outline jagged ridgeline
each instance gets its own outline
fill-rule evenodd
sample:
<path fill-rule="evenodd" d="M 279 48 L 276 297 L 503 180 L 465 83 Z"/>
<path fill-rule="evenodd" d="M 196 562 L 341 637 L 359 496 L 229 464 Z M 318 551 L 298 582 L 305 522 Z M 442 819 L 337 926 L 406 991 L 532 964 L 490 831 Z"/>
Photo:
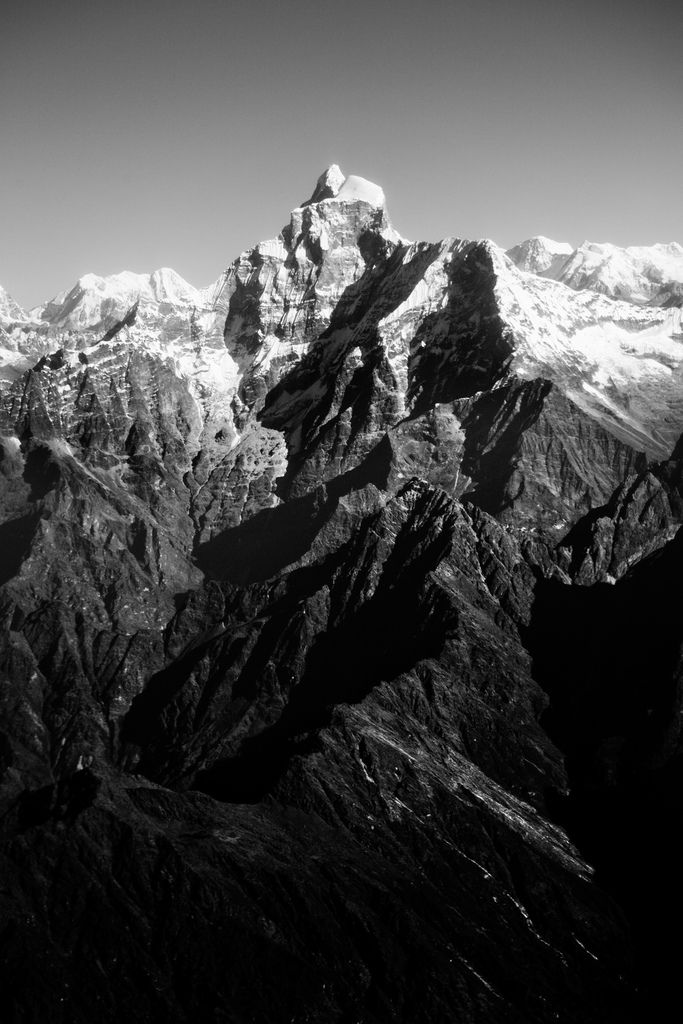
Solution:
<path fill-rule="evenodd" d="M 682 248 L 674 244 L 626 250 L 532 239 L 506 254 L 489 241 L 406 242 L 391 226 L 381 188 L 331 166 L 277 237 L 243 253 L 208 289 L 194 289 L 172 271 L 82 278 L 72 290 L 27 313 L 0 290 L 0 987 L 4 1019 L 25 1022 L 208 1022 L 561 1024 L 656 1019 L 674 987 L 681 950 L 670 937 L 683 909 L 675 842 L 681 796 L 680 680 L 683 490 Z"/>

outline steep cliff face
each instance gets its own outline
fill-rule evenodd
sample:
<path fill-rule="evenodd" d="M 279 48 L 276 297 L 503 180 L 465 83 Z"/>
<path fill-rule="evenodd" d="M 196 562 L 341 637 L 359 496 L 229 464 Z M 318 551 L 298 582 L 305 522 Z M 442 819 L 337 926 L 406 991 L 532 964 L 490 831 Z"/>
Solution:
<path fill-rule="evenodd" d="M 621 903 L 635 929 L 653 925 L 626 898 L 605 838 L 590 846 L 588 789 L 618 800 L 656 764 L 668 772 L 677 752 L 670 657 L 658 662 L 657 738 L 639 750 L 650 724 L 636 676 L 620 717 L 616 678 L 599 659 L 592 686 L 571 687 L 577 658 L 563 660 L 569 622 L 598 639 L 603 603 L 615 646 L 622 598 L 633 622 L 662 565 L 677 562 L 675 533 L 681 520 L 679 354 L 664 314 L 523 273 L 491 242 L 408 243 L 390 225 L 381 188 L 332 166 L 278 236 L 242 254 L 212 287 L 198 292 L 171 272 L 86 279 L 29 315 L 4 302 L 0 427 L 0 703 L 0 852 L 6 884 L 0 897 L 2 1001 L 18 1021 L 118 1021 L 125 1012 L 142 1021 L 624 1021 L 644 986 Z M 593 772 L 584 730 L 592 720 L 602 771 Z M 632 759 L 610 747 L 613 734 L 637 750 Z M 645 642 L 634 637 L 634 665 L 644 665 Z"/>

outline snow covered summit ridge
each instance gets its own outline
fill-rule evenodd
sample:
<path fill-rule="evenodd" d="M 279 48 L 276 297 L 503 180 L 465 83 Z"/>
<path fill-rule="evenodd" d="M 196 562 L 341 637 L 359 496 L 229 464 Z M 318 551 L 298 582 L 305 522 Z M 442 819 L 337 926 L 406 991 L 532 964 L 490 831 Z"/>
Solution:
<path fill-rule="evenodd" d="M 363 201 L 374 207 L 380 208 L 386 205 L 385 195 L 381 187 L 360 176 L 350 175 L 345 181 L 335 198 L 340 201 Z"/>
<path fill-rule="evenodd" d="M 384 208 L 386 204 L 386 198 L 383 189 L 378 185 L 358 175 L 345 176 L 337 164 L 333 164 L 319 177 L 311 198 L 302 206 L 307 206 L 326 201 L 351 202 L 362 201 L 375 208 Z"/>

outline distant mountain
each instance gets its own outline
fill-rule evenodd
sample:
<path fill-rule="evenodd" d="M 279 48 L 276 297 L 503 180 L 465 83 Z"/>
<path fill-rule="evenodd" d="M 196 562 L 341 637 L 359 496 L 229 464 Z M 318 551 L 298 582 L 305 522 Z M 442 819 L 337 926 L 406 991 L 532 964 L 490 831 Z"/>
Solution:
<path fill-rule="evenodd" d="M 599 1024 L 660 1019 L 677 991 L 683 897 L 676 842 L 683 779 L 679 599 L 683 513 L 683 344 L 675 296 L 678 247 L 600 251 L 533 239 L 506 254 L 490 241 L 407 242 L 391 225 L 380 186 L 331 166 L 276 236 L 246 250 L 204 291 L 173 273 L 91 275 L 28 314 L 0 293 L 0 924 L 0 988 L 7 1019 L 100 1022 L 286 1022 Z"/>
<path fill-rule="evenodd" d="M 557 280 L 559 271 L 573 252 L 572 246 L 568 243 L 557 242 L 543 236 L 538 236 L 531 238 L 507 251 L 507 255 L 521 271 L 547 276 Z"/>
<path fill-rule="evenodd" d="M 554 279 L 574 289 L 589 289 L 611 297 L 636 303 L 662 306 L 681 305 L 683 301 L 683 247 L 675 242 L 650 246 L 620 248 L 614 245 L 585 242 L 575 251 L 563 243 L 556 243 L 539 235 L 511 249 L 506 253 L 519 269 Z"/>
<path fill-rule="evenodd" d="M 26 318 L 26 314 L 16 302 L 12 298 L 2 286 L 0 286 L 0 322 L 4 323 L 13 320 L 22 320 Z"/>
<path fill-rule="evenodd" d="M 149 275 L 137 274 L 126 271 L 105 277 L 89 274 L 82 277 L 70 291 L 61 293 L 45 304 L 31 311 L 32 317 L 45 321 L 56 327 L 66 330 L 96 329 L 116 320 L 120 320 L 135 303 L 142 309 L 152 306 L 168 305 L 181 307 L 195 305 L 201 307 L 205 305 L 208 296 L 189 285 L 174 270 L 163 268 Z"/>

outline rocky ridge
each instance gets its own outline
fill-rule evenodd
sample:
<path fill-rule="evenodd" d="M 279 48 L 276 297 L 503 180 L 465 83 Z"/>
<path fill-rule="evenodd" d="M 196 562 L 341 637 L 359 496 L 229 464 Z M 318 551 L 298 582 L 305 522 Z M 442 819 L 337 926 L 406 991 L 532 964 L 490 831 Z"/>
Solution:
<path fill-rule="evenodd" d="M 642 817 L 654 786 L 662 815 L 649 824 L 662 835 L 676 776 L 679 739 L 671 687 L 677 628 L 665 614 L 652 692 L 644 684 L 642 642 L 631 659 L 628 695 L 617 694 L 621 614 L 633 623 L 676 563 L 681 509 L 679 346 L 664 312 L 522 272 L 491 242 L 408 243 L 391 227 L 380 187 L 332 167 L 277 237 L 243 253 L 209 290 L 198 292 L 169 271 L 104 279 L 91 276 L 29 315 L 3 299 L 3 381 L 0 387 L 2 702 L 0 824 L 6 892 L 0 913 L 2 998 L 17 1020 L 117 1020 L 127 1011 L 139 1020 L 622 1021 L 662 980 L 638 943 L 652 923 L 615 868 L 616 852 L 592 821 L 602 800 L 622 834 L 628 797 Z M 581 665 L 555 663 L 573 627 L 599 648 L 602 607 L 609 627 L 589 685 L 573 686 Z"/>

